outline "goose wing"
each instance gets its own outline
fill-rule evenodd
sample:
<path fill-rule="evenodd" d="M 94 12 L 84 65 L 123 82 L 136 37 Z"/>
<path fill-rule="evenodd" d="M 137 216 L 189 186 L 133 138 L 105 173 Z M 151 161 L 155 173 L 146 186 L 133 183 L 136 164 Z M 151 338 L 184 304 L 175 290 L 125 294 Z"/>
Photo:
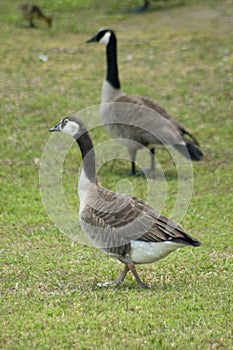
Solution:
<path fill-rule="evenodd" d="M 159 214 L 148 204 L 142 200 L 128 195 L 116 193 L 100 187 L 98 189 L 100 197 L 104 199 L 101 204 L 91 210 L 92 224 L 97 227 L 101 227 L 103 235 L 114 235 L 114 243 L 117 239 L 122 243 L 117 246 L 129 243 L 132 240 L 138 240 L 150 242 L 155 242 L 172 241 L 185 244 L 197 245 L 197 241 L 188 235 L 181 226 Z M 109 237 L 105 239 L 109 241 Z"/>
<path fill-rule="evenodd" d="M 178 143 L 178 139 L 180 139 L 179 135 L 183 136 L 184 135 L 188 135 L 189 137 L 195 145 L 199 145 L 199 144 L 195 137 L 180 123 L 158 104 L 146 97 L 138 95 L 130 95 L 122 94 L 113 101 L 115 102 L 130 103 L 153 110 L 156 113 L 153 113 L 153 120 L 156 115 L 162 117 L 161 122 L 166 120 L 168 123 L 164 122 L 163 128 L 160 124 L 160 130 L 163 130 L 169 143 L 173 144 Z M 138 116 L 141 121 L 143 127 L 148 119 L 149 131 L 151 128 L 151 122 L 154 122 L 148 116 L 148 111 L 142 108 Z M 137 118 L 137 114 L 135 112 L 133 118 Z M 143 114 L 145 114 L 145 119 L 143 115 Z"/>

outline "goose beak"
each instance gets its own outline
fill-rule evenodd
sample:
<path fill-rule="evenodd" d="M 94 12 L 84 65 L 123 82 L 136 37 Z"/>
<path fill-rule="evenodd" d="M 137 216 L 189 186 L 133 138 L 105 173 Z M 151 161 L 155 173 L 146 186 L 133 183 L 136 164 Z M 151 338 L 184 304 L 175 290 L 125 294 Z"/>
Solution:
<path fill-rule="evenodd" d="M 48 130 L 50 131 L 48 132 L 56 132 L 54 131 L 58 132 L 61 131 L 61 122 Z"/>
<path fill-rule="evenodd" d="M 97 36 L 95 36 L 90 39 L 85 42 L 87 43 L 91 43 L 99 41 L 97 40 Z"/>

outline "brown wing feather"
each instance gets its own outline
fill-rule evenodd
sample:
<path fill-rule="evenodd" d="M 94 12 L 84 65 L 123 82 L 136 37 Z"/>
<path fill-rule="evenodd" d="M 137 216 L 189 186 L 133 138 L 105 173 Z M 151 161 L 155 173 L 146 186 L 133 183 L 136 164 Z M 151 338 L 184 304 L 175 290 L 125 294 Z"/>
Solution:
<path fill-rule="evenodd" d="M 92 209 L 92 216 L 90 222 L 95 222 L 97 227 L 108 228 L 109 232 L 114 229 L 114 235 L 118 233 L 123 235 L 123 239 L 129 239 L 140 240 L 150 242 L 156 242 L 169 241 L 173 240 L 181 243 L 195 245 L 196 240 L 191 237 L 184 231 L 182 227 L 173 221 L 166 218 L 155 211 L 152 207 L 142 200 L 124 194 L 120 194 L 104 189 L 100 186 L 98 186 L 98 192 L 101 198 L 103 197 L 105 204 L 96 209 L 97 208 Z M 134 228 L 136 228 L 136 234 L 133 230 L 132 233 L 128 232 Z M 96 220 L 92 220 L 94 216 Z M 126 232 L 126 238 L 124 235 Z"/>
<path fill-rule="evenodd" d="M 192 139 L 193 143 L 199 146 L 199 144 L 195 137 L 180 123 L 158 104 L 154 102 L 148 98 L 144 96 L 136 95 L 130 95 L 122 94 L 121 96 L 117 98 L 114 102 L 125 102 L 135 104 L 137 104 L 141 106 L 145 106 L 153 110 L 162 116 L 166 119 L 183 135 L 187 135 Z"/>

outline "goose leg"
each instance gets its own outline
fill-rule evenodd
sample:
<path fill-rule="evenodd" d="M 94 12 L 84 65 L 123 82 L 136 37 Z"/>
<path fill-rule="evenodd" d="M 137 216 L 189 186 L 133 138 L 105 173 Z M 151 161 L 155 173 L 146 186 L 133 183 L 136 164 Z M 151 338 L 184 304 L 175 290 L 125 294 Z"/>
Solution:
<path fill-rule="evenodd" d="M 135 162 L 133 161 L 131 161 L 131 174 L 129 175 L 135 175 L 136 173 Z"/>
<path fill-rule="evenodd" d="M 131 161 L 131 173 L 128 175 L 136 175 L 136 167 L 135 163 L 136 157 L 136 152 L 134 151 L 130 151 Z"/>
<path fill-rule="evenodd" d="M 150 150 L 149 148 L 151 160 L 151 167 L 148 169 L 144 169 L 140 172 L 139 173 L 146 175 L 148 175 L 155 172 L 155 150 L 156 149 L 152 148 Z"/>
<path fill-rule="evenodd" d="M 143 283 L 138 274 L 136 270 L 135 264 L 132 262 L 128 264 L 128 267 L 133 274 L 137 282 L 139 288 L 148 288 L 148 286 L 144 283 Z"/>
<path fill-rule="evenodd" d="M 35 28 L 35 26 L 32 19 L 30 18 L 29 22 L 29 26 L 32 28 Z"/>
<path fill-rule="evenodd" d="M 116 286 L 122 283 L 123 282 L 125 277 L 129 270 L 131 271 L 135 278 L 139 288 L 148 288 L 147 284 L 143 283 L 138 274 L 136 270 L 135 264 L 132 261 L 131 263 L 125 264 L 125 265 L 124 269 L 116 280 L 108 282 L 101 283 L 97 283 L 98 288 L 99 287 L 103 287 Z"/>
<path fill-rule="evenodd" d="M 151 150 L 150 148 L 151 162 L 151 171 L 155 171 L 155 150 L 153 147 Z"/>
<path fill-rule="evenodd" d="M 129 265 L 125 265 L 124 269 L 121 273 L 117 279 L 111 282 L 98 283 L 97 285 L 100 287 L 116 286 L 122 283 L 123 282 L 126 275 L 130 269 L 128 266 Z"/>
<path fill-rule="evenodd" d="M 126 264 L 124 268 L 124 269 L 116 280 L 114 281 L 113 282 L 114 285 L 117 285 L 123 282 L 125 277 L 129 270 L 129 268 Z"/>

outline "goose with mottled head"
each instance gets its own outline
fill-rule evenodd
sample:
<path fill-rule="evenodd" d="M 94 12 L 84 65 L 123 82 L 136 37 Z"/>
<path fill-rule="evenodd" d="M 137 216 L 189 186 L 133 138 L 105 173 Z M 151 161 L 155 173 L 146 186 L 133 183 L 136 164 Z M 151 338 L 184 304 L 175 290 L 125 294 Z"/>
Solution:
<path fill-rule="evenodd" d="M 79 213 L 81 226 L 92 244 L 107 254 L 117 259 L 124 264 L 124 269 L 120 275 L 115 281 L 111 282 L 100 283 L 99 286 L 117 285 L 122 283 L 128 271 L 132 272 L 139 287 L 143 288 L 146 286 L 140 278 L 136 270 L 136 265 L 152 263 L 166 256 L 173 251 L 184 246 L 200 246 L 200 242 L 186 233 L 181 226 L 159 214 L 148 204 L 139 198 L 124 194 L 111 191 L 103 187 L 99 184 L 96 176 L 95 159 L 95 153 L 92 141 L 88 131 L 82 121 L 75 116 L 71 116 L 65 118 L 49 130 L 52 132 L 60 132 L 71 135 L 77 142 L 82 154 L 82 171 L 79 180 L 78 190 L 80 201 L 80 206 Z"/>

